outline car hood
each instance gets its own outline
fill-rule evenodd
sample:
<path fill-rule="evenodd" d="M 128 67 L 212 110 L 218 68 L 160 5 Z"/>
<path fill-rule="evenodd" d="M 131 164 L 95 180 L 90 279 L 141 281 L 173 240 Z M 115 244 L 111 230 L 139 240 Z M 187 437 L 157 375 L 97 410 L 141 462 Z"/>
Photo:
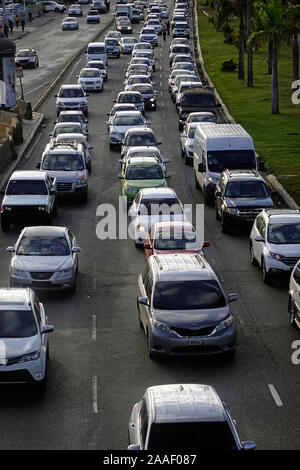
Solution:
<path fill-rule="evenodd" d="M 268 247 L 270 251 L 270 252 L 278 254 L 283 256 L 284 257 L 291 257 L 300 258 L 300 244 L 274 244 L 268 243 Z"/>
<path fill-rule="evenodd" d="M 271 198 L 255 198 L 257 197 L 249 198 L 227 198 L 226 196 L 226 200 L 228 207 L 260 207 L 264 208 L 266 207 L 270 208 L 273 207 L 273 202 Z"/>
<path fill-rule="evenodd" d="M 56 177 L 56 181 L 59 182 L 73 182 L 78 180 L 80 176 L 86 176 L 84 172 L 85 171 L 57 171 L 47 170 L 51 178 L 52 177 Z"/>
<path fill-rule="evenodd" d="M 26 338 L 6 338 L 4 339 L 0 338 L 1 345 L 0 350 L 0 366 L 1 364 L 1 360 L 24 355 L 30 353 L 34 352 L 40 349 L 40 339 L 39 335 Z"/>
<path fill-rule="evenodd" d="M 56 99 L 59 104 L 61 102 L 66 104 L 71 103 L 79 103 L 84 100 L 85 100 L 85 97 L 80 97 L 70 98 L 60 97 Z"/>
<path fill-rule="evenodd" d="M 62 270 L 71 268 L 73 264 L 72 255 L 60 256 L 27 256 L 15 255 L 12 260 L 12 267 L 18 269 L 26 271 L 39 272 L 50 272 Z"/>
<path fill-rule="evenodd" d="M 151 226 L 156 222 L 174 220 L 183 221 L 187 220 L 185 214 L 177 214 L 173 215 L 169 214 L 164 214 L 166 215 L 160 214 L 162 215 L 141 215 L 137 216 L 136 221 L 137 225 L 142 225 L 150 229 Z"/>
<path fill-rule="evenodd" d="M 207 327 L 212 326 L 217 324 L 226 318 L 229 314 L 229 309 L 226 305 L 226 307 L 214 309 L 192 310 L 176 310 L 172 311 L 164 310 L 154 310 L 154 315 L 156 320 L 166 323 L 170 326 L 183 327 L 188 328 L 192 328 L 192 325 L 197 325 L 198 328 Z"/>
<path fill-rule="evenodd" d="M 31 205 L 45 205 L 48 201 L 48 195 L 8 195 L 10 196 L 5 196 L 3 203 L 5 205 L 20 206 Z"/>
<path fill-rule="evenodd" d="M 125 185 L 135 189 L 158 187 L 165 186 L 165 179 L 148 179 L 150 180 L 144 179 L 146 180 L 125 180 Z"/>
<path fill-rule="evenodd" d="M 214 106 L 199 106 L 201 105 L 193 106 L 189 106 L 181 105 L 180 103 L 180 112 L 188 114 L 192 112 L 201 111 L 206 112 L 211 112 L 215 113 L 216 111 L 216 107 Z"/>
<path fill-rule="evenodd" d="M 115 133 L 124 134 L 125 136 L 126 131 L 132 127 L 133 127 L 132 125 L 126 126 L 115 126 L 111 125 L 110 129 L 110 133 Z M 145 127 L 145 124 L 140 124 L 142 125 L 134 125 L 134 127 Z"/>

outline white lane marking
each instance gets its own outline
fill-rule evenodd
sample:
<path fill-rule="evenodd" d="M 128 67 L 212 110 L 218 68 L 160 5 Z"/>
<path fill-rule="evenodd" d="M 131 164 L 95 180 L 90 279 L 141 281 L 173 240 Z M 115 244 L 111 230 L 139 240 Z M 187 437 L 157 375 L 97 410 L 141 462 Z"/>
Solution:
<path fill-rule="evenodd" d="M 69 81 L 75 69 L 81 60 L 81 58 L 79 58 L 76 62 L 74 66 L 70 72 L 67 79 L 67 83 Z"/>
<path fill-rule="evenodd" d="M 94 413 L 98 413 L 98 398 L 97 381 L 97 376 L 93 376 L 92 379 L 92 404 Z"/>
<path fill-rule="evenodd" d="M 92 315 L 92 334 L 91 332 L 92 339 L 94 342 L 97 338 L 96 327 L 96 315 Z"/>
<path fill-rule="evenodd" d="M 280 398 L 278 393 L 275 388 L 273 384 L 268 384 L 268 387 L 273 398 L 277 406 L 279 407 L 283 406 L 283 404 Z"/>
<path fill-rule="evenodd" d="M 45 83 L 25 93 L 24 92 L 24 96 L 25 96 L 32 93 L 37 90 L 49 84 L 51 82 L 49 81 Z"/>

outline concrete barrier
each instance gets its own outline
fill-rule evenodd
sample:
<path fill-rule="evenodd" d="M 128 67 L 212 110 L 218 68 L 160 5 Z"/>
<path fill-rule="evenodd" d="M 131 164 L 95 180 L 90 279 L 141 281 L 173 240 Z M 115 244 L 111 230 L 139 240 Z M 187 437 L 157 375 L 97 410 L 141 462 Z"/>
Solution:
<path fill-rule="evenodd" d="M 9 136 L 1 142 L 0 147 L 0 172 L 2 173 L 7 167 L 9 165 L 15 160 L 17 155 L 16 154 L 12 140 Z"/>

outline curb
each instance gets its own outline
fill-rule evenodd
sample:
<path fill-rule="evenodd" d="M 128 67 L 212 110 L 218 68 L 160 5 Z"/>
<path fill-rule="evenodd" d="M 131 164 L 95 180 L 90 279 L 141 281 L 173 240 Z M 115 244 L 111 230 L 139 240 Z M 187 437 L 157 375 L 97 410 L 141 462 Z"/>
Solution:
<path fill-rule="evenodd" d="M 236 122 L 229 112 L 226 106 L 223 102 L 213 83 L 210 78 L 205 69 L 204 62 L 200 45 L 198 25 L 197 17 L 198 19 L 197 6 L 197 0 L 194 0 L 193 11 L 194 46 L 195 55 L 196 57 L 197 67 L 205 83 L 214 88 L 214 93 L 218 103 L 220 103 L 221 107 L 221 112 L 222 118 L 225 122 L 234 124 Z M 265 175 L 265 179 L 272 189 L 276 190 L 288 208 L 294 209 L 298 209 L 298 205 L 295 201 L 282 186 L 274 175 Z"/>
<path fill-rule="evenodd" d="M 74 63 L 77 59 L 86 49 L 89 42 L 94 42 L 102 34 L 109 28 L 110 28 L 114 21 L 113 17 L 104 28 L 97 32 L 95 36 L 94 36 L 70 58 L 64 63 L 59 71 L 52 80 L 49 85 L 39 98 L 33 103 L 32 110 L 36 112 L 39 110 L 42 105 L 46 100 L 62 79 L 69 69 Z"/>
<path fill-rule="evenodd" d="M 17 157 L 8 167 L 5 172 L 2 176 L 0 184 L 1 189 L 4 189 L 4 187 L 7 183 L 10 176 L 24 156 L 28 150 L 33 140 L 36 136 L 42 126 L 44 119 L 45 116 L 41 113 L 35 113 L 37 112 L 33 113 L 37 117 L 37 121 L 32 128 L 28 137 L 25 141 L 24 144 L 21 144 L 23 147 L 19 153 L 18 151 L 18 155 Z"/>

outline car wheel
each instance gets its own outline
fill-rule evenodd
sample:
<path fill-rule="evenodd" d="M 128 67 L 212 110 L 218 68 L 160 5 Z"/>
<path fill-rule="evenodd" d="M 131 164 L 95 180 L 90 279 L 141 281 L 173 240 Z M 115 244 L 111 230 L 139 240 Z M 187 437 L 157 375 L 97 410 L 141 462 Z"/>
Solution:
<path fill-rule="evenodd" d="M 82 193 L 81 198 L 81 202 L 85 204 L 86 202 L 87 204 L 88 198 L 88 189 L 87 189 Z"/>
<path fill-rule="evenodd" d="M 270 283 L 271 279 L 271 275 L 270 274 L 266 269 L 265 261 L 263 258 L 261 264 L 262 276 L 263 282 L 267 284 Z"/>
<path fill-rule="evenodd" d="M 196 189 L 200 189 L 200 186 L 197 179 L 196 174 L 194 174 L 195 187 Z"/>
<path fill-rule="evenodd" d="M 5 220 L 1 219 L 1 228 L 3 232 L 7 232 L 9 230 L 10 224 L 10 223 Z"/>
<path fill-rule="evenodd" d="M 211 200 L 208 195 L 207 192 L 204 192 L 204 201 L 205 205 L 209 205 L 211 204 Z"/>
<path fill-rule="evenodd" d="M 254 255 L 254 251 L 252 243 L 250 246 L 250 261 L 252 265 L 257 266 L 258 264 L 258 263 Z"/>
<path fill-rule="evenodd" d="M 188 165 L 186 166 L 190 165 L 190 162 L 186 154 L 186 152 L 184 156 L 185 165 Z"/>
<path fill-rule="evenodd" d="M 35 383 L 35 390 L 41 395 L 45 394 L 47 391 L 47 375 L 48 377 L 47 368 L 47 363 L 46 365 L 45 375 L 44 379 Z"/>
<path fill-rule="evenodd" d="M 76 292 L 77 282 L 77 275 L 75 275 L 74 283 L 70 290 L 73 294 L 74 293 Z"/>
<path fill-rule="evenodd" d="M 150 337 L 148 333 L 148 330 L 147 333 L 147 352 L 148 356 L 150 359 L 154 359 L 155 357 L 155 352 L 154 354 L 151 350 L 150 343 Z"/>
<path fill-rule="evenodd" d="M 216 202 L 215 204 L 215 219 L 219 221 L 220 221 L 220 217 L 219 213 Z"/>
<path fill-rule="evenodd" d="M 291 297 L 289 297 L 288 309 L 290 316 L 290 323 L 292 327 L 296 327 L 297 326 L 295 320 L 295 307 L 294 305 Z"/>
<path fill-rule="evenodd" d="M 139 308 L 138 309 L 138 320 L 139 326 L 142 330 L 143 328 L 143 324 L 141 320 Z"/>
<path fill-rule="evenodd" d="M 55 201 L 53 208 L 53 216 L 56 217 L 58 216 L 58 214 L 57 201 Z"/>
<path fill-rule="evenodd" d="M 222 213 L 221 218 L 221 231 L 224 233 L 228 233 L 228 222 Z"/>

